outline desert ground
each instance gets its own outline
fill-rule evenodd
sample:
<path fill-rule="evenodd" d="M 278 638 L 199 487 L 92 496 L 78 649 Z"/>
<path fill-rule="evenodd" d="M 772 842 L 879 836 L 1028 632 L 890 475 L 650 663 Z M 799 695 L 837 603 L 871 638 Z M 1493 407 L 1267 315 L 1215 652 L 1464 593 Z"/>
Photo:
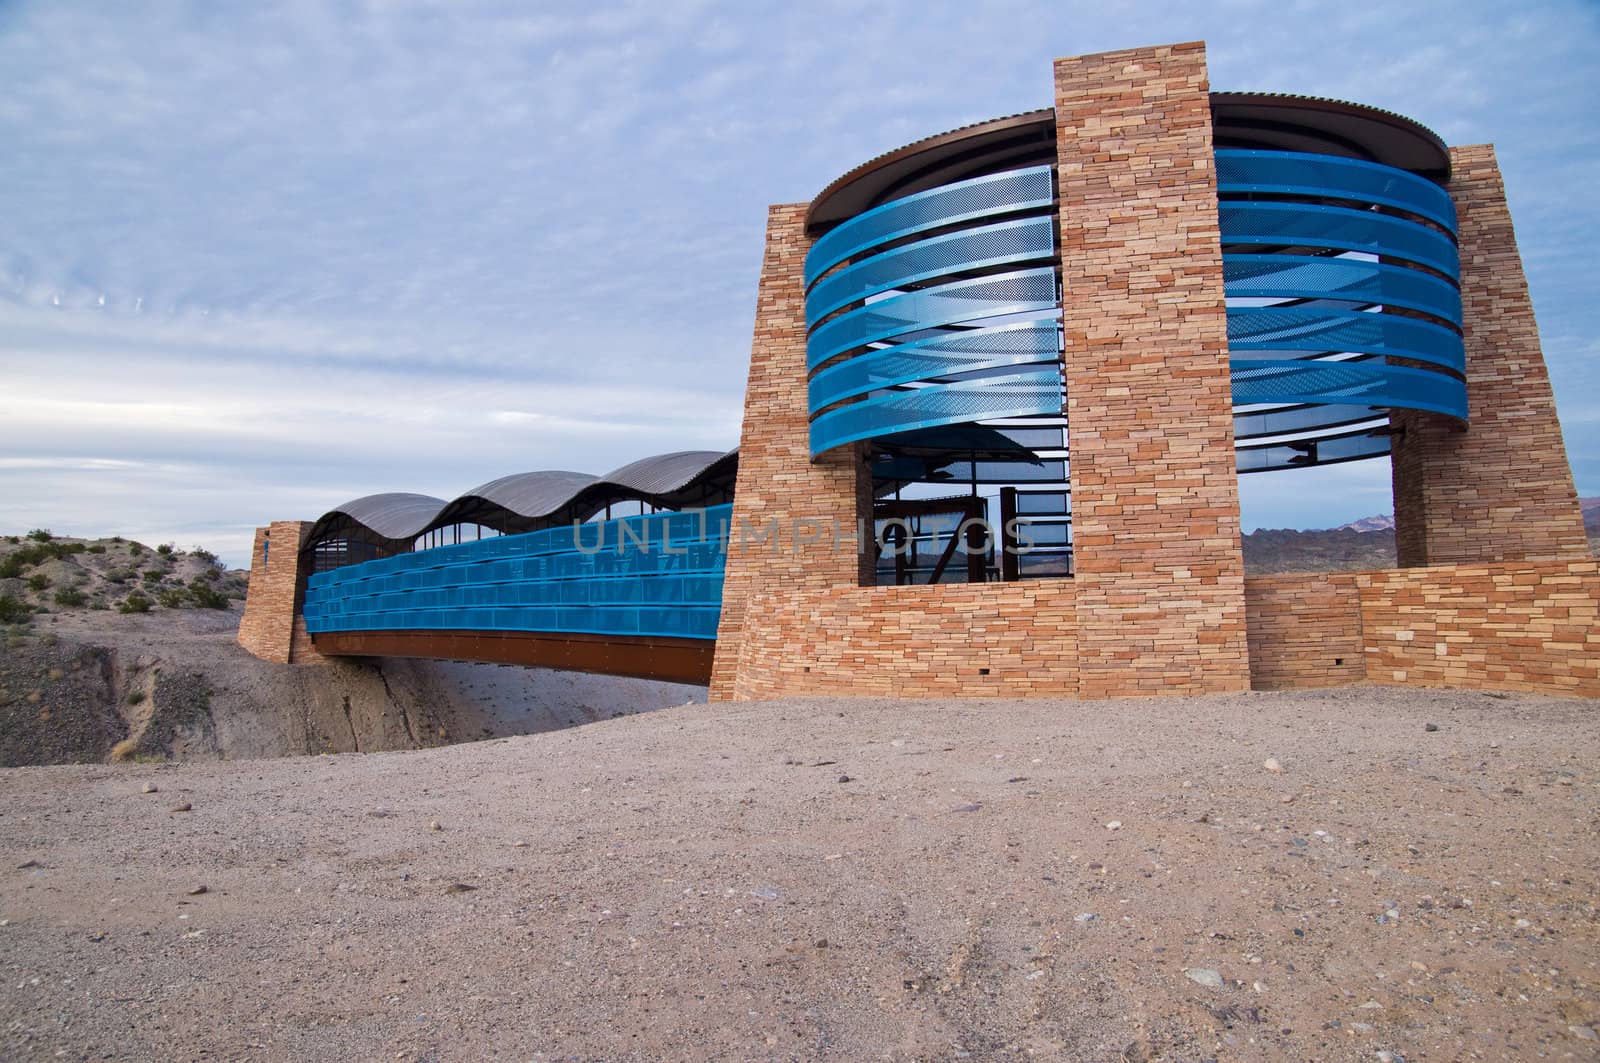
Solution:
<path fill-rule="evenodd" d="M 1371 688 L 1108 703 L 801 701 L 676 707 L 532 735 L 415 751 L 248 760 L 10 768 L 0 778 L 0 1051 L 10 1059 L 519 1060 L 1218 1059 L 1416 1060 L 1600 1058 L 1600 932 L 1596 904 L 1600 731 L 1597 702 Z"/>

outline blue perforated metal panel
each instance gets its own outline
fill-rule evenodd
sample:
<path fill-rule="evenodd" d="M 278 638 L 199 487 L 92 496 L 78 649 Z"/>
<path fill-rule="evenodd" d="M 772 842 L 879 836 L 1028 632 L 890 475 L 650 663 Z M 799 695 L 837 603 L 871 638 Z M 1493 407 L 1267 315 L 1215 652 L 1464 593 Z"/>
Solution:
<path fill-rule="evenodd" d="M 304 613 L 309 632 L 405 630 L 493 630 L 716 638 L 731 505 L 699 511 L 657 514 L 512 535 L 400 555 L 315 574 L 308 581 Z"/>
<path fill-rule="evenodd" d="M 1217 153 L 1225 282 L 1235 404 L 1311 404 L 1322 409 L 1251 414 L 1257 428 L 1316 432 L 1382 414 L 1372 408 L 1402 407 L 1466 416 L 1458 255 L 1453 238 L 1456 214 L 1447 192 L 1431 181 L 1391 167 L 1337 157 L 1285 152 L 1224 150 Z M 1352 205 L 1227 199 L 1231 196 L 1260 194 L 1343 200 Z M 1358 435 L 1342 445 L 1346 461 L 1378 448 Z M 1443 229 L 1393 214 L 1396 209 L 1430 219 Z M 1306 352 L 1300 360 L 1261 358 L 1262 354 Z M 1395 309 L 1432 315 L 1438 322 L 1387 311 Z M 1420 368 L 1389 364 L 1390 357 L 1425 364 Z M 1237 305 L 1256 300 L 1283 300 L 1282 305 Z M 1382 313 L 1358 311 L 1355 305 L 1383 309 Z M 1376 258 L 1352 257 L 1347 252 L 1363 252 Z M 1263 449 L 1250 462 L 1267 460 Z M 1347 355 L 1377 356 L 1348 361 Z"/>
<path fill-rule="evenodd" d="M 1231 363 L 1234 404 L 1283 403 L 1358 404 L 1370 406 L 1400 407 L 1463 416 L 1467 407 L 1464 383 L 1445 374 L 1372 362 L 1343 362 L 1308 360 L 1245 360 L 1234 358 Z"/>
<path fill-rule="evenodd" d="M 879 300 L 830 320 L 816 329 L 808 342 L 808 367 L 813 369 L 831 357 L 863 346 L 948 325 L 977 321 L 987 317 L 1058 309 L 1056 273 L 1052 267 L 1012 272 L 937 286 Z"/>
<path fill-rule="evenodd" d="M 1460 292 L 1452 283 L 1411 268 L 1355 259 L 1263 254 L 1224 254 L 1225 293 L 1231 297 L 1263 297 L 1301 299 L 1331 299 L 1396 306 L 1431 314 L 1459 325 L 1461 317 Z"/>
<path fill-rule="evenodd" d="M 1407 219 L 1348 207 L 1332 207 L 1309 203 L 1223 202 L 1218 208 L 1223 250 L 1242 244 L 1274 244 L 1284 247 L 1318 247 L 1336 251 L 1362 251 L 1417 263 L 1454 278 L 1460 273 L 1461 261 L 1454 241 L 1440 231 Z"/>
<path fill-rule="evenodd" d="M 1390 206 L 1423 216 L 1454 232 L 1457 224 L 1454 204 L 1444 188 L 1422 177 L 1385 165 L 1327 155 L 1263 150 L 1223 149 L 1215 151 L 1219 194 L 1258 193 L 1340 199 Z"/>
<path fill-rule="evenodd" d="M 812 421 L 811 444 L 814 454 L 851 442 L 914 429 L 968 423 L 992 418 L 1060 414 L 1063 395 L 1058 365 L 1040 365 L 1019 373 L 977 378 L 898 391 L 831 410 Z"/>
<path fill-rule="evenodd" d="M 813 287 L 806 300 L 807 321 L 816 321 L 845 305 L 894 288 L 953 274 L 1047 259 L 1055 252 L 1056 219 L 1047 216 L 982 226 L 911 243 L 871 257 L 827 276 Z"/>
<path fill-rule="evenodd" d="M 1262 428 L 1329 432 L 1398 407 L 1466 414 L 1454 207 L 1444 189 L 1422 177 L 1382 165 L 1324 155 L 1230 149 L 1217 152 L 1219 207 L 1236 404 L 1284 407 L 1249 413 Z M 853 441 L 1000 417 L 1060 414 L 1057 269 L 1014 269 L 1056 253 L 1052 181 L 1049 166 L 956 183 L 884 204 L 843 223 L 819 239 L 807 259 L 808 370 L 813 454 Z M 1352 456 L 1380 445 L 1353 435 L 1341 447 Z"/>
<path fill-rule="evenodd" d="M 992 368 L 1057 360 L 1059 347 L 1059 326 L 1053 317 L 1030 322 L 936 335 L 927 339 L 867 351 L 817 373 L 809 383 L 809 408 L 817 412 L 832 403 L 877 389 Z"/>
<path fill-rule="evenodd" d="M 873 247 L 925 231 L 967 221 L 1050 206 L 1055 194 L 1052 168 L 1041 166 L 995 174 L 945 185 L 880 205 L 844 222 L 819 238 L 808 253 L 805 268 L 805 283 L 809 286 L 832 266 Z"/>
<path fill-rule="evenodd" d="M 1446 328 L 1426 321 L 1389 314 L 1296 307 L 1230 307 L 1227 322 L 1231 351 L 1316 352 L 1354 352 L 1399 356 L 1439 365 L 1459 372 L 1465 370 L 1461 336 Z"/>

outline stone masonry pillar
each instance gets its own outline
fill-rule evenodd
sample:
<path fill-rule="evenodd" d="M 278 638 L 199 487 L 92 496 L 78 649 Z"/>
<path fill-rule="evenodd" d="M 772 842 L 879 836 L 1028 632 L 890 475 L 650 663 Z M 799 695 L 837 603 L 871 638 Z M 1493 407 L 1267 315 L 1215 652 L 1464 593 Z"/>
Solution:
<path fill-rule="evenodd" d="M 302 663 L 321 659 L 310 646 L 300 614 L 300 596 L 304 578 L 301 549 L 312 526 L 311 522 L 281 521 L 256 530 L 253 548 L 245 609 L 239 628 L 238 643 L 257 658 L 280 663 Z"/>
<path fill-rule="evenodd" d="M 871 480 L 862 445 L 843 447 L 810 461 L 803 261 L 811 244 L 804 227 L 807 203 L 770 206 L 742 428 L 731 537 L 710 694 L 711 701 L 741 699 L 739 655 L 745 615 L 765 589 L 780 591 L 859 585 L 873 555 L 856 551 L 857 520 L 871 517 Z"/>
<path fill-rule="evenodd" d="M 1241 691 L 1250 687 L 1225 303 L 1205 46 L 1193 42 L 1058 60 L 1055 65 L 1066 386 L 1081 692 L 1086 697 Z"/>
<path fill-rule="evenodd" d="M 1437 564 L 1586 558 L 1588 546 L 1500 172 L 1491 145 L 1451 148 L 1453 174 L 1449 186 L 1458 214 L 1469 420 L 1464 430 L 1450 419 L 1414 411 L 1395 412 L 1392 462 L 1398 560 L 1405 567 Z"/>

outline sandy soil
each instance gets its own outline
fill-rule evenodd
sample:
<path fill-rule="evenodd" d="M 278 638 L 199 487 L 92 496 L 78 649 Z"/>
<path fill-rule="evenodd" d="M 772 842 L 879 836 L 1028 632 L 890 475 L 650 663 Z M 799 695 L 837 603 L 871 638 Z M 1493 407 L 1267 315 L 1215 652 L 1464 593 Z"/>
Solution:
<path fill-rule="evenodd" d="M 806 702 L 674 708 L 555 732 L 424 751 L 225 763 L 19 768 L 0 772 L 0 1051 L 7 1058 L 358 1060 L 900 1059 L 1596 1059 L 1600 931 L 1596 913 L 1599 703 L 1353 688 L 1341 692 L 1093 704 Z"/>

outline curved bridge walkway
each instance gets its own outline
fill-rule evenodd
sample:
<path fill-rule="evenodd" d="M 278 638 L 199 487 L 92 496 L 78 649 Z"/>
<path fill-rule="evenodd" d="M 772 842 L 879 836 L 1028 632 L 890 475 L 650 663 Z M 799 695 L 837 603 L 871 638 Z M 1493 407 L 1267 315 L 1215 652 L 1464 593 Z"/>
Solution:
<path fill-rule="evenodd" d="M 405 553 L 312 574 L 307 581 L 303 608 L 306 630 L 318 652 L 331 655 L 412 656 L 534 665 L 703 684 L 709 681 L 720 609 L 731 504 L 702 509 L 644 515 L 551 528 Z"/>

